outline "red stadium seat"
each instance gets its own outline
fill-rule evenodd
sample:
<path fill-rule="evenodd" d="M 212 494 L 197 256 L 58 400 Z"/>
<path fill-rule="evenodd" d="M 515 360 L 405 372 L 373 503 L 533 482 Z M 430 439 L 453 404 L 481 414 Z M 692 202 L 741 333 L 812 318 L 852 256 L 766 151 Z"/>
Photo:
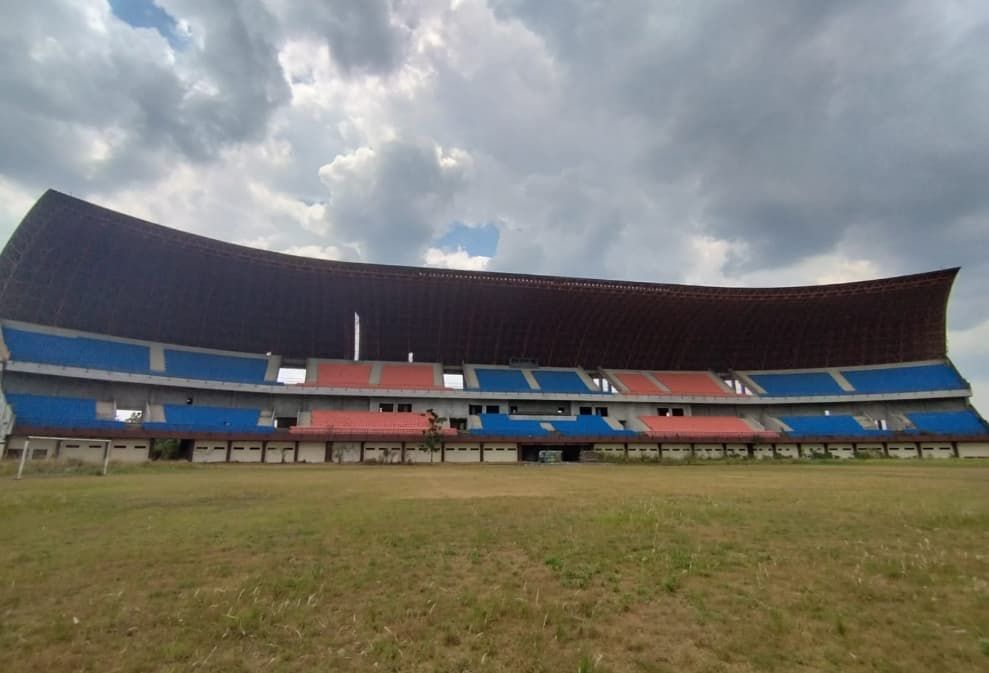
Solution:
<path fill-rule="evenodd" d="M 618 380 L 627 390 L 629 394 L 637 394 L 656 395 L 664 392 L 651 381 L 644 373 L 638 372 L 619 372 L 614 374 Z"/>
<path fill-rule="evenodd" d="M 434 376 L 435 372 L 433 365 L 427 364 L 382 364 L 381 369 L 379 387 L 386 388 L 411 389 L 433 389 L 437 387 Z"/>
<path fill-rule="evenodd" d="M 317 385 L 332 387 L 360 387 L 365 388 L 370 387 L 370 378 L 372 365 L 355 363 L 320 363 L 317 369 Z"/>
<path fill-rule="evenodd" d="M 710 372 L 677 372 L 667 371 L 665 372 L 652 372 L 654 377 L 670 390 L 671 394 L 682 395 L 722 396 L 735 394 L 718 383 Z"/>

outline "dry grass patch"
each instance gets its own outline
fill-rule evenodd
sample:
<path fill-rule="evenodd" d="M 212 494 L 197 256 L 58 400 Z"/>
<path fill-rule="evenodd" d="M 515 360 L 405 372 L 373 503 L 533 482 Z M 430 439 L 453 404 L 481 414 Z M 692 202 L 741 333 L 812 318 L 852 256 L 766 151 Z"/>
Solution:
<path fill-rule="evenodd" d="M 862 463 L 846 465 L 778 465 L 482 467 L 198 466 L 134 468 L 109 476 L 50 476 L 0 482 L 0 649 L 7 653 L 5 671 L 584 671 L 983 671 L 989 662 L 989 466 Z"/>

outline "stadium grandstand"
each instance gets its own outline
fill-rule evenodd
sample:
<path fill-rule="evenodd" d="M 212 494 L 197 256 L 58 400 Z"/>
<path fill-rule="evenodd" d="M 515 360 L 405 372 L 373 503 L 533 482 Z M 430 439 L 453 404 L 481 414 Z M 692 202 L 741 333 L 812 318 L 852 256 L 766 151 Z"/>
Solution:
<path fill-rule="evenodd" d="M 0 255 L 0 431 L 3 457 L 146 461 L 155 440 L 178 439 L 185 458 L 199 462 L 410 462 L 507 463 L 535 460 L 543 449 L 560 450 L 566 461 L 602 456 L 628 460 L 804 457 L 989 458 L 989 427 L 970 403 L 971 388 L 947 357 L 945 316 L 956 268 L 864 282 L 807 287 L 723 288 L 374 265 L 309 259 L 226 244 L 131 217 L 49 190 L 27 214 Z"/>

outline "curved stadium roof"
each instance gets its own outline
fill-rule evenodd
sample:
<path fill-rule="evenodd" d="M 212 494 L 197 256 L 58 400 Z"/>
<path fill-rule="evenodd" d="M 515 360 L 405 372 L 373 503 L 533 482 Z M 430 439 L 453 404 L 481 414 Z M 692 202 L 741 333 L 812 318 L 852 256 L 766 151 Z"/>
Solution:
<path fill-rule="evenodd" d="M 0 317 L 137 339 L 247 352 L 276 352 L 288 358 L 352 356 L 354 312 L 361 315 L 361 354 L 365 359 L 404 360 L 411 350 L 419 361 L 502 363 L 519 356 L 545 365 L 653 369 L 770 369 L 863 365 L 946 357 L 946 304 L 957 269 L 863 282 L 821 286 L 774 288 L 722 288 L 417 268 L 317 260 L 252 249 L 162 227 L 50 190 L 30 210 L 0 255 Z"/>

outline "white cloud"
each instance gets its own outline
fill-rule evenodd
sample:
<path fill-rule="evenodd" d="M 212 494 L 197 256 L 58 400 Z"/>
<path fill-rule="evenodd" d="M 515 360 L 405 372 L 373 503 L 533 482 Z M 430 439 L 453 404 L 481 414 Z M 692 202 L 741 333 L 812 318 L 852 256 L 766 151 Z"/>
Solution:
<path fill-rule="evenodd" d="M 426 266 L 441 268 L 480 271 L 486 270 L 492 257 L 478 255 L 472 257 L 464 248 L 459 247 L 453 251 L 446 251 L 431 247 L 427 249 L 423 257 L 423 261 Z"/>

